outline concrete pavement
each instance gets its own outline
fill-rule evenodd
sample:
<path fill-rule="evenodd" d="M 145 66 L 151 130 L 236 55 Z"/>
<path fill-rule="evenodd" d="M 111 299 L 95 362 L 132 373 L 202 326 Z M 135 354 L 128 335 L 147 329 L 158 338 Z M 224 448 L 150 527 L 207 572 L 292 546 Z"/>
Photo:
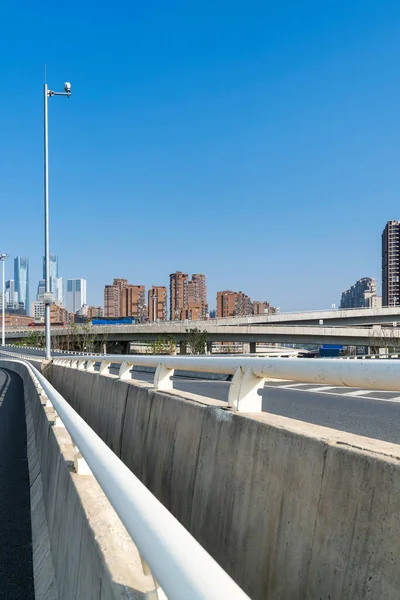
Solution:
<path fill-rule="evenodd" d="M 27 459 L 25 414 L 23 387 L 21 379 L 15 374 L 4 370 L 0 370 L 0 599 L 5 600 L 29 600 L 34 599 L 32 557 L 32 546 L 30 508 L 30 489 Z"/>

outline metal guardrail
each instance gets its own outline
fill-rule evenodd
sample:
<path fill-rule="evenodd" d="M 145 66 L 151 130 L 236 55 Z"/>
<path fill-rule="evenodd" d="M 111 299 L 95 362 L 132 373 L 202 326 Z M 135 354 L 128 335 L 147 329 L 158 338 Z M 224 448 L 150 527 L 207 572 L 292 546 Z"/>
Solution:
<path fill-rule="evenodd" d="M 241 412 L 260 412 L 262 408 L 262 398 L 259 392 L 263 387 L 266 379 L 285 379 L 305 383 L 331 384 L 337 386 L 357 387 L 365 389 L 385 391 L 400 391 L 400 364 L 398 360 L 359 360 L 276 358 L 246 357 L 212 357 L 208 356 L 188 357 L 168 356 L 104 355 L 100 357 L 77 355 L 72 357 L 54 358 L 54 363 L 94 373 L 96 363 L 100 363 L 99 375 L 109 375 L 109 369 L 112 364 L 119 365 L 119 379 L 132 379 L 132 368 L 142 366 L 155 368 L 154 389 L 162 391 L 171 391 L 173 387 L 172 377 L 176 369 L 182 370 L 233 375 L 229 390 L 228 407 Z"/>
<path fill-rule="evenodd" d="M 38 391 L 42 389 L 61 420 L 84 459 L 148 565 L 155 579 L 161 586 L 160 600 L 166 596 L 172 600 L 246 600 L 250 599 L 219 565 L 177 520 L 152 494 L 76 412 L 35 367 L 23 360 L 13 360 L 25 364 L 39 384 Z"/>

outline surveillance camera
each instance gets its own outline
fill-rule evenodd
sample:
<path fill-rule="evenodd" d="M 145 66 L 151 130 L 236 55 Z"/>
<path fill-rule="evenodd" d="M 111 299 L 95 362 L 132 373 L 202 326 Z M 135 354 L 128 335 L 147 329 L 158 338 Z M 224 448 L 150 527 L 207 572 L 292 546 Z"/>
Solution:
<path fill-rule="evenodd" d="M 65 92 L 69 94 L 70 92 L 71 94 L 71 83 L 69 82 L 65 82 L 64 84 L 64 88 Z"/>

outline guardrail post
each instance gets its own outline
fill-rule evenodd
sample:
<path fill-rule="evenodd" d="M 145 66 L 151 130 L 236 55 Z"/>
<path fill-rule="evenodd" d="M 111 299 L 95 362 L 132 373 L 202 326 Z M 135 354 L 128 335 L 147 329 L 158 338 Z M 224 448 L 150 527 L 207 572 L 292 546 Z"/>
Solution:
<path fill-rule="evenodd" d="M 251 368 L 244 369 L 240 367 L 235 371 L 229 390 L 228 407 L 240 412 L 262 412 L 262 397 L 257 392 L 264 387 L 265 377 L 258 377 L 253 373 Z"/>
<path fill-rule="evenodd" d="M 173 389 L 172 377 L 174 373 L 174 369 L 167 368 L 164 363 L 159 363 L 156 369 L 154 380 L 154 387 L 156 390 L 165 391 Z"/>
<path fill-rule="evenodd" d="M 77 452 L 74 456 L 74 469 L 77 474 L 82 475 L 92 475 L 92 472 L 86 461 L 83 457 L 82 455 L 76 447 Z"/>
<path fill-rule="evenodd" d="M 92 359 L 91 359 L 87 361 L 86 371 L 90 372 L 94 372 L 94 368 L 96 361 Z"/>
<path fill-rule="evenodd" d="M 106 360 L 102 360 L 100 364 L 99 373 L 101 375 L 108 375 L 109 373 L 109 367 L 111 364 L 111 362 Z"/>
<path fill-rule="evenodd" d="M 123 361 L 120 366 L 119 373 L 119 378 L 122 379 L 131 379 L 131 375 L 130 371 L 133 365 L 134 364 L 126 361 Z"/>

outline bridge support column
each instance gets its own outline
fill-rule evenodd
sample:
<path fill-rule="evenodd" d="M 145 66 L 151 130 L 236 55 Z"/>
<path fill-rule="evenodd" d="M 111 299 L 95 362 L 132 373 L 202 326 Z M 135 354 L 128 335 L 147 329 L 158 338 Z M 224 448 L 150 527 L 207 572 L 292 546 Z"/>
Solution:
<path fill-rule="evenodd" d="M 130 350 L 130 342 L 121 342 L 121 354 L 129 354 Z"/>
<path fill-rule="evenodd" d="M 206 354 L 212 354 L 212 342 L 207 342 L 206 345 Z"/>
<path fill-rule="evenodd" d="M 179 343 L 179 354 L 187 354 L 187 342 L 182 340 Z"/>
<path fill-rule="evenodd" d="M 249 354 L 250 352 L 250 343 L 246 342 L 244 342 L 243 345 L 243 354 Z"/>
<path fill-rule="evenodd" d="M 250 342 L 249 347 L 250 345 L 250 349 L 249 349 L 251 354 L 256 354 L 257 350 L 257 343 L 255 342 Z"/>

